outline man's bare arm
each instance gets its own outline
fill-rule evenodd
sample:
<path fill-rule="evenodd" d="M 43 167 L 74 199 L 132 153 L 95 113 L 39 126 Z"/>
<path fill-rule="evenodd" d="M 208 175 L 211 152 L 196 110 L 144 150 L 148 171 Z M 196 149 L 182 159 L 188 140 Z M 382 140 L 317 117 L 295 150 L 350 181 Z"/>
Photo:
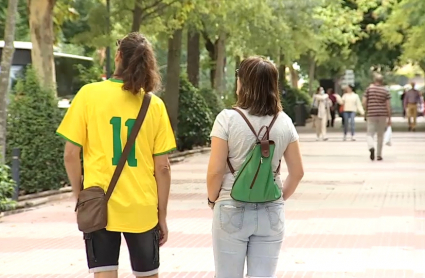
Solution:
<path fill-rule="evenodd" d="M 64 158 L 64 162 L 68 178 L 71 184 L 74 197 L 77 199 L 81 189 L 82 168 L 80 154 L 81 156 L 81 147 L 67 141 L 65 145 Z"/>
<path fill-rule="evenodd" d="M 171 179 L 170 163 L 169 162 L 168 155 L 162 155 L 158 156 L 154 156 L 155 172 L 155 178 L 157 183 L 158 201 L 158 213 L 159 221 L 165 221 L 167 214 L 167 209 L 170 189 Z"/>

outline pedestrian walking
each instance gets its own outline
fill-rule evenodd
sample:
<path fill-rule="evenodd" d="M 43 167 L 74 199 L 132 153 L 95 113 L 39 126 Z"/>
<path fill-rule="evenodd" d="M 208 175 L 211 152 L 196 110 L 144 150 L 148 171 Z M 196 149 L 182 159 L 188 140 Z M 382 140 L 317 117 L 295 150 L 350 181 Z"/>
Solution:
<path fill-rule="evenodd" d="M 313 97 L 313 105 L 318 108 L 317 115 L 315 118 L 315 124 L 317 139 L 318 142 L 321 138 L 324 142 L 328 140 L 327 135 L 327 123 L 328 119 L 331 119 L 331 115 L 330 110 L 332 103 L 327 93 L 326 95 L 324 91 L 320 86 L 316 92 L 316 93 Z"/>
<path fill-rule="evenodd" d="M 133 272 L 136 277 L 158 277 L 159 259 L 159 247 L 167 241 L 168 233 L 166 218 L 168 198 L 170 186 L 170 170 L 168 153 L 176 148 L 175 140 L 165 106 L 161 99 L 151 93 L 160 87 L 160 77 L 154 52 L 150 43 L 144 36 L 138 33 L 131 33 L 117 42 L 117 50 L 115 56 L 115 71 L 112 79 L 86 85 L 78 92 L 57 131 L 66 141 L 64 157 L 66 170 L 77 202 L 76 206 L 78 227 L 84 234 L 88 268 L 98 278 L 118 277 L 117 273 L 122 233 L 127 243 Z M 84 160 L 84 182 L 82 191 L 80 155 L 82 151 Z"/>
<path fill-rule="evenodd" d="M 338 107 L 337 98 L 340 95 L 335 94 L 333 89 L 332 88 L 328 88 L 327 91 L 327 93 L 332 104 L 330 107 L 330 114 L 331 118 L 327 121 L 327 127 L 334 127 L 334 123 L 336 115 L 336 111 Z"/>
<path fill-rule="evenodd" d="M 207 176 L 208 202 L 213 211 L 212 235 L 216 278 L 244 278 L 244 266 L 246 261 L 248 277 L 275 277 L 276 270 L 284 234 L 284 203 L 294 192 L 303 176 L 303 168 L 297 133 L 291 120 L 282 110 L 278 88 L 278 70 L 272 62 L 260 57 L 249 57 L 241 62 L 237 75 L 237 103 L 234 109 L 224 110 L 217 116 L 211 134 L 211 152 Z M 280 175 L 280 167 L 283 156 L 288 169 L 288 176 L 283 182 Z"/>
<path fill-rule="evenodd" d="M 345 88 L 345 92 L 341 99 L 341 105 L 343 105 L 344 127 L 344 135 L 343 140 L 346 142 L 349 125 L 350 127 L 351 137 L 351 141 L 355 141 L 355 119 L 357 112 L 364 116 L 364 110 L 359 96 L 353 91 L 353 87 L 349 85 Z"/>
<path fill-rule="evenodd" d="M 403 117 L 406 117 L 406 110 L 404 106 L 404 100 L 406 92 L 406 89 L 403 89 L 403 91 L 401 95 L 400 96 L 401 104 L 403 108 Z"/>
<path fill-rule="evenodd" d="M 418 107 L 421 102 L 421 93 L 417 90 L 415 88 L 415 83 L 411 82 L 411 89 L 406 92 L 404 98 L 403 102 L 403 106 L 406 112 L 406 116 L 408 119 L 408 130 L 411 131 L 415 131 L 416 129 L 416 125 L 418 113 Z"/>
<path fill-rule="evenodd" d="M 377 133 L 377 160 L 383 160 L 382 153 L 384 134 L 387 126 L 391 126 L 391 106 L 390 101 L 391 97 L 389 92 L 383 84 L 383 76 L 380 74 L 376 74 L 374 78 L 374 83 L 367 88 L 363 98 L 363 104 L 366 108 L 367 132 L 367 140 L 371 161 L 375 160 L 375 152 L 374 137 Z"/>

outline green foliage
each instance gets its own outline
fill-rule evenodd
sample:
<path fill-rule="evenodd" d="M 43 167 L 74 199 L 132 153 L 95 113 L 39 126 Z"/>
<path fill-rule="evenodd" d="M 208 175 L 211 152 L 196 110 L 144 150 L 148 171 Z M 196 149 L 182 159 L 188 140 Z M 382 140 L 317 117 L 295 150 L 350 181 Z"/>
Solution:
<path fill-rule="evenodd" d="M 76 65 L 76 66 L 79 73 L 79 80 L 80 80 L 82 84 L 88 84 L 96 82 L 102 81 L 102 70 L 98 67 L 94 66 L 90 68 L 86 68 L 86 67 L 80 64 Z"/>
<path fill-rule="evenodd" d="M 209 141 L 209 136 L 213 122 L 212 114 L 205 100 L 199 92 L 199 90 L 192 85 L 185 76 L 182 76 L 180 81 L 179 102 L 178 128 L 177 135 L 177 143 L 179 151 L 189 150 L 196 146 L 205 146 Z"/>
<path fill-rule="evenodd" d="M 291 87 L 287 87 L 286 89 L 285 87 L 286 94 L 282 97 L 281 101 L 283 108 L 283 110 L 294 122 L 295 118 L 295 106 L 297 102 L 301 101 L 305 103 L 305 105 L 310 105 L 312 99 L 308 93 L 309 92 L 299 90 Z"/>
<path fill-rule="evenodd" d="M 28 14 L 27 9 L 28 9 L 26 0 L 19 0 L 18 5 L 18 12 L 16 16 L 16 21 L 15 40 L 20 41 L 26 41 L 30 39 L 29 27 Z M 8 0 L 0 0 L 0 40 L 3 40 L 4 33 L 6 22 L 7 14 Z"/>
<path fill-rule="evenodd" d="M 226 109 L 230 109 L 231 108 L 236 104 L 237 98 L 235 92 L 231 91 L 233 92 L 229 92 L 226 94 L 224 96 L 223 102 Z"/>
<path fill-rule="evenodd" d="M 10 178 L 10 168 L 6 165 L 0 165 L 0 212 L 3 211 L 13 209 L 15 205 L 15 202 L 11 199 L 13 195 L 14 191 L 15 182 Z"/>
<path fill-rule="evenodd" d="M 222 99 L 211 89 L 207 88 L 202 88 L 201 90 L 200 88 L 200 93 L 205 100 L 208 107 L 212 114 L 212 118 L 214 119 L 221 111 L 225 109 L 225 106 Z"/>
<path fill-rule="evenodd" d="M 388 18 L 385 22 L 381 22 L 377 27 L 383 36 L 383 40 L 391 46 L 396 48 L 401 46 L 402 51 L 402 55 L 401 59 L 406 62 L 413 61 L 420 63 L 425 61 L 425 47 L 423 42 L 423 38 L 425 33 L 425 23 L 423 15 L 425 11 L 425 2 L 422 0 L 400 0 L 396 1 L 389 1 L 384 5 L 380 5 L 376 13 L 380 16 L 384 16 Z"/>
<path fill-rule="evenodd" d="M 41 88 L 35 72 L 32 68 L 28 68 L 26 74 L 25 79 L 19 80 L 15 88 L 15 93 L 8 108 L 7 133 L 7 160 L 10 164 L 11 158 L 11 152 L 13 148 L 19 148 L 21 152 L 20 175 L 20 188 L 27 193 L 32 193 L 46 190 L 59 188 L 66 180 L 66 174 L 63 165 L 63 141 L 54 134 L 62 118 L 62 113 L 58 107 L 58 102 L 53 92 Z"/>

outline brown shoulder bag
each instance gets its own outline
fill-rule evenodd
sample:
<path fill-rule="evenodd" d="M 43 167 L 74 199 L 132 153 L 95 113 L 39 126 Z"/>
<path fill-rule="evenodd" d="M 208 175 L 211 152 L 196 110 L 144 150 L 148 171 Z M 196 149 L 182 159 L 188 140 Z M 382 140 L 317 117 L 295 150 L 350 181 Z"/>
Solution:
<path fill-rule="evenodd" d="M 106 194 L 101 186 L 93 186 L 82 190 L 79 194 L 75 210 L 77 213 L 77 221 L 79 230 L 85 233 L 89 233 L 103 229 L 107 226 L 107 203 L 110 198 L 119 178 L 126 163 L 130 151 L 135 142 L 137 136 L 139 132 L 147 113 L 151 98 L 151 94 L 145 94 L 144 96 L 142 105 L 127 141 L 119 161 L 116 167 L 110 182 Z"/>

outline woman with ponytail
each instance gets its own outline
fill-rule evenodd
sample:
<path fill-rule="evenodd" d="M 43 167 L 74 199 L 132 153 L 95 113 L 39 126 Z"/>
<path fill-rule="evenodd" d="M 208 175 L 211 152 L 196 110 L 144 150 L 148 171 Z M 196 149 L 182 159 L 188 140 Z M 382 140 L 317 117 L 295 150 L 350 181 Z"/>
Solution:
<path fill-rule="evenodd" d="M 152 93 L 161 87 L 160 77 L 154 52 L 150 43 L 144 36 L 138 33 L 131 33 L 117 42 L 117 49 L 115 57 L 115 71 L 112 79 L 86 85 L 78 92 L 57 131 L 66 140 L 64 157 L 66 170 L 79 208 L 82 204 L 77 201 L 81 191 L 93 187 L 100 187 L 107 192 L 112 177 L 142 106 L 143 101 L 148 104 L 146 115 L 134 143 L 127 156 L 127 160 L 107 203 L 107 223 L 105 228 L 84 234 L 88 266 L 91 273 L 95 273 L 95 278 L 116 278 L 122 234 L 126 240 L 130 255 L 132 269 L 135 277 L 158 277 L 159 259 L 159 247 L 167 241 L 168 233 L 166 219 L 168 198 L 170 186 L 170 171 L 168 153 L 174 150 L 176 146 L 174 136 L 164 103 Z M 82 152 L 84 161 L 84 183 L 81 189 L 81 168 L 80 157 Z"/>

